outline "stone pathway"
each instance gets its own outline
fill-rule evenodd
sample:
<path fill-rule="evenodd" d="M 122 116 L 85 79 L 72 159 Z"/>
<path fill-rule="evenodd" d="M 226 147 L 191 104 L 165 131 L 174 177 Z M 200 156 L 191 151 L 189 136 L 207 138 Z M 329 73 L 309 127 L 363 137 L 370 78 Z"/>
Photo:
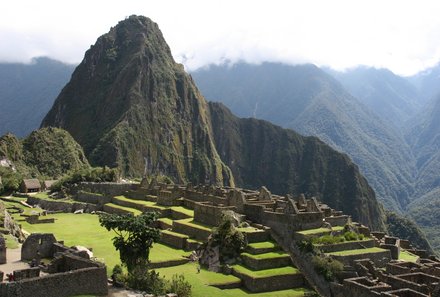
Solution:
<path fill-rule="evenodd" d="M 3 271 L 6 279 L 6 274 L 12 273 L 15 270 L 27 268 L 29 268 L 29 266 L 27 263 L 23 262 L 20 261 L 21 257 L 21 244 L 20 247 L 15 249 L 7 249 L 7 263 L 5 264 L 1 264 L 0 267 L 0 271 Z"/>

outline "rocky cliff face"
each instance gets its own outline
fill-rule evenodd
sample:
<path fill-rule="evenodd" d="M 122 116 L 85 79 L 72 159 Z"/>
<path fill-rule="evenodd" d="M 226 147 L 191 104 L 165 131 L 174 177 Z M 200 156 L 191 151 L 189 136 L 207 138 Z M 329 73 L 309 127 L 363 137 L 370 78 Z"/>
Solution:
<path fill-rule="evenodd" d="M 356 219 L 376 229 L 383 229 L 383 221 L 384 217 L 382 208 L 376 199 L 374 192 L 356 166 L 347 155 L 339 153 L 315 137 L 304 137 L 291 130 L 282 128 L 265 121 L 250 118 L 242 119 L 235 117 L 226 107 L 219 103 L 209 103 L 216 143 L 221 158 L 231 168 L 237 184 L 250 188 L 255 188 L 265 185 L 277 194 L 292 193 L 296 195 L 303 193 L 312 196 L 317 196 L 326 203 L 351 215 Z"/>
<path fill-rule="evenodd" d="M 265 185 L 277 193 L 305 193 L 318 196 L 335 208 L 339 208 L 353 215 L 355 219 L 376 229 L 383 229 L 383 215 L 373 192 L 354 164 L 346 156 L 335 151 L 314 137 L 303 137 L 292 131 L 258 120 L 237 118 L 221 105 L 208 105 L 189 75 L 185 73 L 182 66 L 175 63 L 157 25 L 145 17 L 131 16 L 99 38 L 95 45 L 89 50 L 41 125 L 66 128 L 84 148 L 92 164 L 118 166 L 125 175 L 138 175 L 143 174 L 145 159 L 147 163 L 148 173 L 162 173 L 173 177 L 179 182 L 191 181 L 197 183 L 233 184 L 235 179 L 237 185 L 254 188 Z"/>
<path fill-rule="evenodd" d="M 159 172 L 173 177 L 178 181 L 209 182 L 223 184 L 233 184 L 233 179 L 229 169 L 221 161 L 214 146 L 211 128 L 207 112 L 207 104 L 181 65 L 175 63 L 168 47 L 157 25 L 146 17 L 130 16 L 97 40 L 96 44 L 87 51 L 83 60 L 43 121 L 42 126 L 57 126 L 68 130 L 83 147 L 92 164 L 118 166 L 125 175 L 141 175 L 147 162 L 149 172 Z"/>

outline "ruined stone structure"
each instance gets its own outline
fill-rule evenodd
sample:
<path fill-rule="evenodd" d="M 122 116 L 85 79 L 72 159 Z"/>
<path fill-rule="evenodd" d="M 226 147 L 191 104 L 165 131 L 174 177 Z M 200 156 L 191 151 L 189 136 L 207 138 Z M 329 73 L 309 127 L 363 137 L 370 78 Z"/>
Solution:
<path fill-rule="evenodd" d="M 40 262 L 39 259 L 43 258 L 49 258 L 53 259 L 49 265 L 33 267 L 27 269 L 15 270 L 13 273 L 15 282 L 0 282 L 0 296 L 5 297 L 68 297 L 74 295 L 107 295 L 108 292 L 106 268 L 104 264 L 90 260 L 87 253 L 69 248 L 58 242 L 52 234 L 31 234 L 24 243 L 22 249 L 22 260 L 30 260 Z M 43 269 L 48 275 L 39 276 Z"/>
<path fill-rule="evenodd" d="M 6 243 L 4 238 L 3 235 L 0 234 L 0 264 L 5 264 L 7 262 L 6 253 L 7 253 L 6 248 Z"/>
<path fill-rule="evenodd" d="M 163 229 L 161 242 L 181 249 L 194 250 L 210 236 L 211 229 L 205 227 L 218 225 L 224 211 L 234 211 L 238 220 L 255 227 L 256 232 L 246 233 L 249 242 L 273 240 L 290 254 L 290 259 L 280 259 L 276 261 L 258 261 L 250 256 L 242 259 L 247 266 L 259 269 L 285 264 L 290 260 L 303 274 L 278 277 L 268 282 L 262 282 L 233 270 L 232 273 L 240 278 L 246 289 L 257 292 L 290 287 L 294 284 L 302 284 L 306 281 L 322 296 L 344 297 L 349 296 L 365 297 L 376 296 L 433 296 L 440 297 L 440 259 L 433 257 L 428 258 L 427 252 L 414 249 L 408 241 L 388 236 L 381 232 L 370 232 L 369 228 L 351 220 L 350 216 L 319 202 L 316 198 L 303 195 L 296 197 L 275 195 L 263 186 L 260 190 L 249 190 L 234 188 L 224 188 L 202 185 L 169 185 L 160 183 L 155 180 L 148 184 L 144 179 L 140 185 L 126 184 L 108 184 L 108 188 L 101 184 L 86 183 L 77 186 L 76 198 L 95 209 L 118 213 L 126 213 L 130 207 L 143 211 L 156 211 L 163 217 L 173 217 L 172 227 L 166 220 L 158 221 L 158 226 Z M 311 262 L 313 256 L 299 249 L 297 243 L 315 236 L 301 231 L 314 229 L 320 231 L 317 236 L 324 234 L 338 235 L 347 230 L 366 236 L 365 240 L 315 246 L 323 255 L 337 259 L 344 264 L 344 268 L 335 282 L 329 282 L 316 272 Z M 398 261 L 402 249 L 420 257 L 417 263 Z M 175 209 L 180 207 L 193 211 L 193 217 Z M 69 260 L 57 260 L 59 267 L 69 266 Z M 337 253 L 344 250 L 362 251 L 362 253 L 343 254 Z"/>

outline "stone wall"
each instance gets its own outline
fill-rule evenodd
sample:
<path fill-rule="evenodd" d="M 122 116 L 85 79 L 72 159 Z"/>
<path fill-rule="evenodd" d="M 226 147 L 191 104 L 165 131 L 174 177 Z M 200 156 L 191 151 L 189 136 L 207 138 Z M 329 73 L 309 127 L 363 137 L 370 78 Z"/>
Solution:
<path fill-rule="evenodd" d="M 66 297 L 78 295 L 102 295 L 106 296 L 108 293 L 106 269 L 104 265 L 101 267 L 95 267 L 76 270 L 63 273 L 52 274 L 37 278 L 33 278 L 9 283 L 0 283 L 0 296 L 5 297 Z"/>
<path fill-rule="evenodd" d="M 31 268 L 18 270 L 14 270 L 13 273 L 15 282 L 16 281 L 18 281 L 31 278 L 35 278 L 40 276 L 40 268 L 38 267 L 33 267 Z"/>
<path fill-rule="evenodd" d="M 37 258 L 51 258 L 53 255 L 53 244 L 56 240 L 53 234 L 47 233 L 33 233 L 26 239 L 22 246 L 21 255 L 21 261 L 31 260 Z"/>
<path fill-rule="evenodd" d="M 222 220 L 223 211 L 229 210 L 233 210 L 236 208 L 232 206 L 221 206 L 213 205 L 209 203 L 196 203 L 194 206 L 194 220 L 201 223 L 212 226 L 218 226 Z"/>
<path fill-rule="evenodd" d="M 108 182 L 102 183 L 82 182 L 76 186 L 73 190 L 74 194 L 81 190 L 87 192 L 99 193 L 105 196 L 111 197 L 116 196 L 124 195 L 128 191 L 132 190 L 133 192 L 139 188 L 139 184 L 125 183 L 112 183 Z"/>
<path fill-rule="evenodd" d="M 303 285 L 304 281 L 303 277 L 301 273 L 290 275 L 281 275 L 270 277 L 265 278 L 265 281 L 261 281 L 261 280 L 257 278 L 253 278 L 245 274 L 239 272 L 234 269 L 232 274 L 242 279 L 242 283 L 246 289 L 253 293 L 260 292 L 275 291 L 280 290 L 289 289 L 293 287 L 299 287 Z"/>
<path fill-rule="evenodd" d="M 28 196 L 27 203 L 31 205 L 38 205 L 45 210 L 54 211 L 73 212 L 81 209 L 85 212 L 90 212 L 99 210 L 97 206 L 93 204 L 86 203 L 80 202 L 73 202 L 52 200 L 48 200 L 39 198 L 32 196 Z"/>
<path fill-rule="evenodd" d="M 4 238 L 2 234 L 0 234 L 0 264 L 5 264 L 7 261 L 6 253 L 7 253 L 6 247 L 6 243 Z"/>
<path fill-rule="evenodd" d="M 102 264 L 88 260 L 88 259 L 71 254 L 65 253 L 55 258 L 48 266 L 48 273 L 55 273 L 64 272 L 81 269 L 93 267 L 98 267 L 102 266 Z"/>
<path fill-rule="evenodd" d="M 381 252 L 370 253 L 366 253 L 362 254 L 362 258 L 367 259 L 367 258 L 371 260 L 377 267 L 385 267 L 387 263 L 391 260 L 391 255 L 389 250 L 385 250 Z M 358 255 L 346 255 L 342 256 L 336 255 L 332 255 L 332 257 L 338 260 L 347 265 L 353 265 L 354 261 L 360 258 L 360 255 L 356 254 Z"/>
<path fill-rule="evenodd" d="M 108 196 L 97 193 L 88 192 L 81 190 L 76 194 L 75 200 L 91 204 L 96 204 L 101 206 L 105 204 L 110 202 L 112 198 L 111 196 Z"/>

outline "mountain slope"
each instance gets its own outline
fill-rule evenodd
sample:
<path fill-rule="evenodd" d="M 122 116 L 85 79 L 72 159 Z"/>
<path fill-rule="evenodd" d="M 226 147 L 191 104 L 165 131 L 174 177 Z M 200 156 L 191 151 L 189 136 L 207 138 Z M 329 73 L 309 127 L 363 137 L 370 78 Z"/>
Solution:
<path fill-rule="evenodd" d="M 192 75 L 203 93 L 208 99 L 222 102 L 240 116 L 262 118 L 285 127 L 294 129 L 303 134 L 316 136 L 338 150 L 346 152 L 360 168 L 369 181 L 379 197 L 389 209 L 403 210 L 413 190 L 412 186 L 414 167 L 412 155 L 402 136 L 387 125 L 369 109 L 345 91 L 341 85 L 332 77 L 313 65 L 304 65 L 292 66 L 280 64 L 266 63 L 259 65 L 242 64 L 230 66 L 214 66 L 196 71 Z"/>
<path fill-rule="evenodd" d="M 52 105 L 56 97 L 67 82 L 75 66 L 66 64 L 47 58 L 35 58 L 31 64 L 7 63 L 0 63 L 0 135 L 10 132 L 20 137 L 24 137 L 34 130 L 38 128 L 43 118 Z"/>
<path fill-rule="evenodd" d="M 101 36 L 85 55 L 84 59 L 74 72 L 70 81 L 56 100 L 54 105 L 42 122 L 42 126 L 57 126 L 68 130 L 83 147 L 92 164 L 118 166 L 125 175 L 141 175 L 146 161 L 148 168 L 176 178 L 180 181 L 210 181 L 214 183 L 234 184 L 229 170 L 222 162 L 218 156 L 213 143 L 211 131 L 207 117 L 207 105 L 182 67 L 174 62 L 169 48 L 156 24 L 144 17 L 133 16 L 121 22 L 108 33 Z"/>
<path fill-rule="evenodd" d="M 304 137 L 291 130 L 281 128 L 265 121 L 253 119 L 240 119 L 234 116 L 226 107 L 218 103 L 209 103 L 217 148 L 221 157 L 231 169 L 238 184 L 244 187 L 255 188 L 266 185 L 273 191 L 281 194 L 286 193 L 298 194 L 303 193 L 310 195 L 319 196 L 322 201 L 351 215 L 362 222 L 376 229 L 384 229 L 383 222 L 384 217 L 382 209 L 375 198 L 374 192 L 357 168 L 346 155 L 337 152 L 315 137 Z"/>
<path fill-rule="evenodd" d="M 359 67 L 342 72 L 327 70 L 333 76 L 355 97 L 381 117 L 384 122 L 388 123 L 400 128 L 404 125 L 404 123 L 418 112 L 421 105 L 418 90 L 409 81 L 402 77 L 398 76 L 386 69 L 380 69 L 365 67 Z"/>
<path fill-rule="evenodd" d="M 74 171 L 83 168 L 90 167 L 82 149 L 69 133 L 61 129 L 55 128 L 45 128 L 33 132 L 20 141 L 14 134 L 6 134 L 0 137 L 0 157 L 3 156 L 12 161 L 18 172 L 25 177 L 42 176 L 54 178 L 60 177 L 70 171 Z"/>
<path fill-rule="evenodd" d="M 356 167 L 346 156 L 335 151 L 315 138 L 305 138 L 295 133 L 262 121 L 239 120 L 226 109 L 209 105 L 200 93 L 189 75 L 185 73 L 182 66 L 175 63 L 157 25 L 145 17 L 131 16 L 103 35 L 89 51 L 43 121 L 42 126 L 60 126 L 67 129 L 84 147 L 93 164 L 106 165 L 117 165 L 125 175 L 139 175 L 143 173 L 145 157 L 148 173 L 165 173 L 180 182 L 231 184 L 235 181 L 232 172 L 237 176 L 237 185 L 256 187 L 267 185 L 276 193 L 301 192 L 318 195 L 332 206 L 350 210 L 354 218 L 375 228 L 384 229 L 384 216 L 373 192 Z M 222 130 L 223 125 L 241 126 L 240 130 Z"/>

